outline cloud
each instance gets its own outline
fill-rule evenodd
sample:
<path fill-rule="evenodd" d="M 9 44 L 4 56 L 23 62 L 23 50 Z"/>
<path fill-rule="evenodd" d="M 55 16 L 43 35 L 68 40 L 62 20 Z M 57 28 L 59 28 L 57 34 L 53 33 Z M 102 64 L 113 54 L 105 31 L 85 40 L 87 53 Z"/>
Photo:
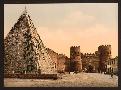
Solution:
<path fill-rule="evenodd" d="M 93 25 L 92 21 L 93 23 L 95 21 L 95 17 L 85 14 L 79 10 L 75 11 L 73 11 L 67 14 L 62 21 L 61 23 L 60 21 L 60 26 L 67 29 L 68 30 L 67 28 L 69 27 L 74 30 L 76 30 L 76 28 L 79 28 L 83 30 L 88 27 L 92 26 Z"/>
<path fill-rule="evenodd" d="M 92 27 L 88 27 L 83 31 L 81 31 L 81 29 L 77 27 L 76 26 L 76 30 L 73 28 L 68 27 L 64 28 L 62 27 L 58 29 L 56 27 L 55 30 L 51 30 L 51 29 L 46 27 L 42 27 L 38 28 L 39 33 L 44 43 L 47 47 L 51 48 L 57 52 L 60 53 L 65 53 L 68 57 L 69 55 L 69 50 L 70 46 L 78 46 L 78 44 L 81 48 L 81 51 L 85 53 L 86 52 L 90 52 L 92 53 L 96 51 L 99 45 L 106 44 L 111 44 L 113 48 L 112 50 L 114 56 L 115 55 L 116 55 L 118 49 L 117 49 L 113 47 L 117 47 L 118 41 L 117 43 L 118 37 L 118 32 L 115 31 L 110 28 L 105 27 L 103 24 L 96 24 Z"/>

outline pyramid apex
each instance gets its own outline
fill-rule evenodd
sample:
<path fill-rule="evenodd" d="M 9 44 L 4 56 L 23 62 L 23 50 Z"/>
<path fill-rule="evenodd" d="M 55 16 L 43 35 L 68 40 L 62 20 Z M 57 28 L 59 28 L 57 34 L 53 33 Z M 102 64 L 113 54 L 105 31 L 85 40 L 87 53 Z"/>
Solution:
<path fill-rule="evenodd" d="M 27 14 L 27 9 L 25 5 L 25 8 L 24 13 Z"/>
<path fill-rule="evenodd" d="M 25 9 L 26 11 L 26 7 L 25 5 Z"/>
<path fill-rule="evenodd" d="M 23 14 L 27 15 L 27 9 L 25 5 L 24 11 L 23 9 L 22 16 Z"/>

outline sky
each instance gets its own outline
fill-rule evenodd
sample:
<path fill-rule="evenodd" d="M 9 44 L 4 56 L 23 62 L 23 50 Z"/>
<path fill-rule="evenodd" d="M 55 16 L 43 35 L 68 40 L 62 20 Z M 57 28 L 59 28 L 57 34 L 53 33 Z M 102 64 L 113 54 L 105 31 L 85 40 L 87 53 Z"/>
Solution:
<path fill-rule="evenodd" d="M 24 10 L 26 5 L 28 13 L 30 16 L 43 42 L 46 47 L 50 48 L 56 52 L 61 54 L 62 53 L 68 56 L 69 58 L 70 54 L 70 47 L 73 46 L 80 46 L 80 49 L 82 53 L 93 53 L 98 50 L 98 46 L 103 45 L 109 45 L 110 43 L 112 50 L 112 57 L 114 57 L 118 55 L 118 4 L 116 3 L 67 3 L 63 4 L 64 3 L 60 4 L 4 4 L 4 39 L 8 33 L 16 22 Z"/>

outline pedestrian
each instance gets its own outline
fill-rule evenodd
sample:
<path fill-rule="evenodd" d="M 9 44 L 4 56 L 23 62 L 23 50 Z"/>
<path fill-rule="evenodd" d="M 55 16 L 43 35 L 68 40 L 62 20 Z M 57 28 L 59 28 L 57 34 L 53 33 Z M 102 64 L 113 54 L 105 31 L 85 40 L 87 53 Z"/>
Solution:
<path fill-rule="evenodd" d="M 113 73 L 111 73 L 111 77 L 113 78 Z"/>

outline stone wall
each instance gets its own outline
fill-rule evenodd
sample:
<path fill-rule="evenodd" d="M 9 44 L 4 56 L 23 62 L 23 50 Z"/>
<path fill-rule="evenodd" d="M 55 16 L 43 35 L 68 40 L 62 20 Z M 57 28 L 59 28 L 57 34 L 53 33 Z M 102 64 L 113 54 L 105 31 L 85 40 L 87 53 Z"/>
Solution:
<path fill-rule="evenodd" d="M 59 54 L 52 50 L 53 49 L 46 48 L 48 52 L 48 53 L 53 61 L 54 61 L 55 65 L 55 69 L 56 68 L 58 73 L 63 73 L 67 72 L 69 68 L 68 69 L 69 65 L 68 67 L 69 59 L 69 58 L 63 54 Z"/>
<path fill-rule="evenodd" d="M 102 45 L 98 47 L 99 57 L 100 61 L 99 64 L 100 62 L 99 67 L 100 72 L 106 72 L 107 64 L 107 63 L 111 58 L 111 45 Z"/>
<path fill-rule="evenodd" d="M 82 66 L 83 70 L 84 70 L 87 72 L 98 72 L 99 64 L 99 56 L 98 58 L 97 54 L 93 53 L 92 54 L 90 53 L 86 53 L 81 55 L 82 57 Z M 92 66 L 92 70 L 89 70 L 89 66 Z M 87 70 L 85 70 L 85 69 L 86 69 Z"/>
<path fill-rule="evenodd" d="M 57 79 L 58 77 L 58 75 L 56 74 L 4 74 L 4 77 L 7 78 L 14 78 L 27 79 Z"/>
<path fill-rule="evenodd" d="M 57 72 L 57 64 L 58 58 L 57 60 L 58 54 L 59 53 L 57 53 L 51 49 L 50 48 L 46 48 L 47 51 L 50 57 L 53 61 L 55 65 L 56 70 Z"/>
<path fill-rule="evenodd" d="M 81 59 L 80 46 L 71 46 L 70 49 L 70 71 L 75 72 L 80 72 L 82 69 L 82 63 Z"/>

